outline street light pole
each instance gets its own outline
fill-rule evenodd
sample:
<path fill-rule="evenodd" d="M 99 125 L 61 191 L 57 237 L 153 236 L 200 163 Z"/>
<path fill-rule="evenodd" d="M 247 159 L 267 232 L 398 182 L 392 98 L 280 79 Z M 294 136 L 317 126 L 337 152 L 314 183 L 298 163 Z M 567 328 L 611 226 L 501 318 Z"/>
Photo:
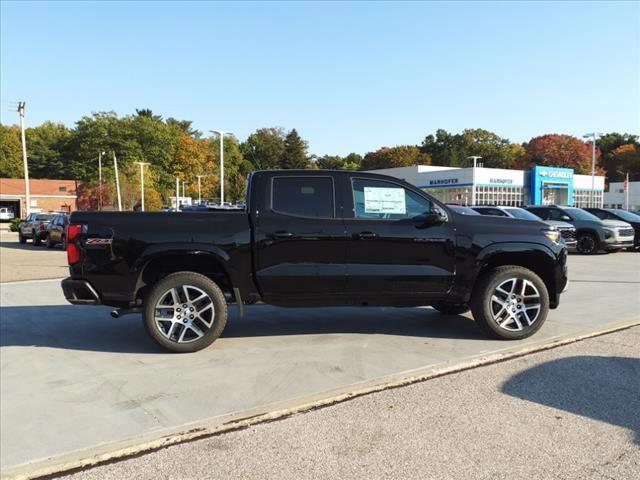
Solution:
<path fill-rule="evenodd" d="M 219 130 L 211 130 L 212 133 L 217 133 L 220 137 L 220 206 L 223 206 L 224 202 L 224 147 L 223 149 L 224 135 L 225 133 L 230 134 L 230 132 L 226 132 Z"/>
<path fill-rule="evenodd" d="M 141 211 L 145 212 L 145 204 L 144 199 L 145 201 L 144 192 L 144 167 L 145 165 L 149 165 L 149 162 L 134 162 L 140 166 L 141 184 Z"/>
<path fill-rule="evenodd" d="M 470 156 L 466 158 L 469 159 L 473 160 L 472 182 L 472 206 L 476 206 L 476 191 L 475 176 L 475 172 L 477 164 L 477 160 L 482 159 L 482 157 L 480 156 Z"/>
<path fill-rule="evenodd" d="M 122 205 L 119 178 L 117 160 L 116 155 L 114 150 L 113 154 L 114 168 L 116 187 L 117 197 L 118 207 L 118 211 L 122 211 Z"/>
<path fill-rule="evenodd" d="M 590 201 L 590 207 L 596 207 L 594 200 L 595 194 L 595 169 L 596 147 L 596 141 L 597 137 L 603 135 L 597 132 L 587 133 L 587 134 L 583 135 L 583 138 L 592 138 L 592 165 L 591 174 L 592 180 L 591 184 Z"/>
<path fill-rule="evenodd" d="M 19 102 L 18 106 L 18 110 L 20 118 L 21 138 L 22 145 L 23 165 L 24 170 L 25 190 L 25 217 L 29 215 L 30 211 L 30 191 L 29 178 L 28 163 L 26 147 L 26 142 L 24 122 L 25 110 L 25 102 Z"/>
<path fill-rule="evenodd" d="M 98 210 L 101 211 L 102 209 L 103 200 L 102 195 L 102 161 L 101 157 L 106 153 L 104 152 L 99 152 L 98 160 L 99 174 L 99 195 Z"/>
<path fill-rule="evenodd" d="M 180 211 L 179 208 L 179 177 L 176 176 L 175 186 L 176 188 L 176 192 L 175 209 L 176 211 Z"/>
<path fill-rule="evenodd" d="M 202 175 L 199 175 L 197 176 L 198 180 L 198 191 L 199 205 L 202 204 L 201 189 L 201 181 Z"/>

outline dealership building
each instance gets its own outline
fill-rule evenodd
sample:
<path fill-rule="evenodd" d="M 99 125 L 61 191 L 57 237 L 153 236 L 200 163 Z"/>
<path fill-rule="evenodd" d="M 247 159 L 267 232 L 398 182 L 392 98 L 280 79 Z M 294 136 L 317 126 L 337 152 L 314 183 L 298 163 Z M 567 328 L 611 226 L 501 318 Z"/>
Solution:
<path fill-rule="evenodd" d="M 573 169 L 542 166 L 536 166 L 530 170 L 516 170 L 476 167 L 461 168 L 419 165 L 376 170 L 372 171 L 402 179 L 422 189 L 443 202 L 465 205 L 499 205 L 510 206 L 555 204 L 581 207 L 602 206 L 605 181 L 604 176 L 595 176 L 575 174 Z"/>
<path fill-rule="evenodd" d="M 75 180 L 57 179 L 31 179 L 29 183 L 30 195 L 30 212 L 70 212 L 77 210 L 77 188 L 78 184 Z M 6 178 L 0 178 L 0 206 L 8 208 L 15 216 L 25 218 L 27 210 L 26 206 L 25 183 L 24 179 Z"/>

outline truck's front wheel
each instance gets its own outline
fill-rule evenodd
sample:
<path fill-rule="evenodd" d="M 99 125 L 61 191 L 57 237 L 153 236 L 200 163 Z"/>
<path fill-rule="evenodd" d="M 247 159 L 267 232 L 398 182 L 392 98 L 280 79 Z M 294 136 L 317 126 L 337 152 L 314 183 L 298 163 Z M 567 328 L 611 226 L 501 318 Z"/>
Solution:
<path fill-rule="evenodd" d="M 185 353 L 198 351 L 208 346 L 220 336 L 226 324 L 227 316 L 227 305 L 222 291 L 212 280 L 200 274 L 192 272 L 179 272 L 171 274 L 153 286 L 145 300 L 143 315 L 146 329 L 155 341 L 163 347 L 174 352 Z"/>
<path fill-rule="evenodd" d="M 539 276 L 530 270 L 519 266 L 502 266 L 488 272 L 480 277 L 472 295 L 471 306 L 474 318 L 481 329 L 494 338 L 514 340 L 526 338 L 532 335 L 540 329 L 545 321 L 549 310 L 549 298 L 546 286 Z"/>

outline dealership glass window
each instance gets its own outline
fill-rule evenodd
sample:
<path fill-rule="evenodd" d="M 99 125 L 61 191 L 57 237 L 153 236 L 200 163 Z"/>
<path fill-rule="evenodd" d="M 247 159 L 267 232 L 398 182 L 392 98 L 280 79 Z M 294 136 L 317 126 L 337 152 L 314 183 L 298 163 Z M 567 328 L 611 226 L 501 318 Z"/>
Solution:
<path fill-rule="evenodd" d="M 482 186 L 480 185 L 476 187 L 476 204 L 481 205 L 519 206 L 525 204 L 527 200 L 525 189 L 523 187 L 503 186 Z"/>
<path fill-rule="evenodd" d="M 425 188 L 424 191 L 444 203 L 449 203 L 463 205 L 472 205 L 472 191 L 470 186 L 464 186 L 466 187 Z"/>
<path fill-rule="evenodd" d="M 584 208 L 593 206 L 596 207 L 601 207 L 603 204 L 603 192 L 598 190 L 594 191 L 593 202 L 591 198 L 591 189 L 574 189 L 573 196 L 573 206 L 580 208 Z"/>

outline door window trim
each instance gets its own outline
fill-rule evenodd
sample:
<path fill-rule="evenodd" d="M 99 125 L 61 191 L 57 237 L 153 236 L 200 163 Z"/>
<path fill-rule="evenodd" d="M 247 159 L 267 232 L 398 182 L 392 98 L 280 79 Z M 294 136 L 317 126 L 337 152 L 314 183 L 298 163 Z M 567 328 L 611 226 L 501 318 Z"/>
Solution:
<path fill-rule="evenodd" d="M 333 177 L 329 175 L 279 175 L 271 177 L 270 188 L 269 211 L 274 214 L 297 218 L 329 220 L 342 220 L 337 218 L 336 211 L 336 199 L 335 182 Z M 297 178 L 321 178 L 330 179 L 332 190 L 332 217 L 324 217 L 299 215 L 288 212 L 284 212 L 273 208 L 274 192 L 274 180 L 282 178 L 286 179 Z"/>
<path fill-rule="evenodd" d="M 446 222 L 449 222 L 450 215 L 448 210 L 438 201 L 419 189 L 415 190 L 399 182 L 385 178 L 381 179 L 362 176 L 350 176 L 349 187 L 351 191 L 351 209 L 352 217 L 344 217 L 345 220 L 371 221 L 392 222 L 396 222 L 405 220 L 412 220 L 411 218 L 395 219 L 372 218 L 358 217 L 356 216 L 355 207 L 355 201 L 353 183 L 354 180 L 367 180 L 379 182 L 384 182 L 392 184 L 409 191 L 426 200 L 438 206 L 441 210 L 445 212 L 447 216 Z"/>

